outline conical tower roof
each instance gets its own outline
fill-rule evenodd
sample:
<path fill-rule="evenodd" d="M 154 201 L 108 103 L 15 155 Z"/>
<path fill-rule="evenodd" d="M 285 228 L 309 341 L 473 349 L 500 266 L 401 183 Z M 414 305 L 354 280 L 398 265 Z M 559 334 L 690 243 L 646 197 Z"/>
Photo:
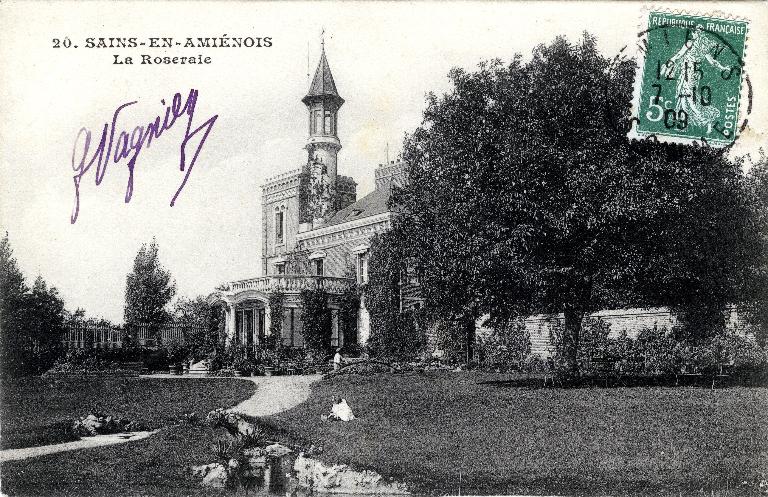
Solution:
<path fill-rule="evenodd" d="M 302 100 L 305 105 L 309 105 L 314 100 L 328 99 L 335 100 L 338 108 L 344 103 L 344 99 L 339 95 L 326 57 L 324 47 L 322 47 L 321 56 L 313 79 L 307 94 Z"/>

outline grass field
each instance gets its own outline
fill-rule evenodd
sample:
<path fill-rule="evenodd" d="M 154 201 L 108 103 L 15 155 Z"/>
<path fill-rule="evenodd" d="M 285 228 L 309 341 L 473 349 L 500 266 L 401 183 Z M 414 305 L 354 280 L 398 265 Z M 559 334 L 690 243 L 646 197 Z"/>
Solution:
<path fill-rule="evenodd" d="M 323 460 L 376 470 L 410 484 L 417 492 L 435 494 L 509 493 L 575 495 L 758 496 L 760 480 L 768 479 L 768 388 L 626 388 L 536 389 L 512 386 L 504 375 L 467 372 L 401 375 L 345 376 L 316 383 L 309 401 L 269 420 L 298 439 L 324 446 Z M 203 414 L 214 407 L 233 405 L 251 394 L 254 384 L 234 379 L 182 380 L 108 380 L 103 384 L 51 384 L 41 381 L 3 387 L 2 422 L 3 439 L 67 418 L 81 415 L 100 405 L 120 410 L 116 414 L 167 427 L 143 441 L 3 463 L 0 469 L 4 494 L 31 496 L 233 496 L 234 492 L 206 489 L 188 472 L 190 466 L 212 462 L 214 441 L 224 436 L 209 428 L 175 424 L 178 416 L 193 410 Z M 335 393 L 346 397 L 360 419 L 349 423 L 320 422 Z"/>
<path fill-rule="evenodd" d="M 35 377 L 2 383 L 0 387 L 0 416 L 1 422 L 0 445 L 3 449 L 24 447 L 54 443 L 76 439 L 67 429 L 73 419 L 93 413 L 102 413 L 143 422 L 154 428 L 177 422 L 180 416 L 194 411 L 204 416 L 208 411 L 221 406 L 230 406 L 251 395 L 255 385 L 246 381 L 232 381 L 225 379 L 182 379 L 131 378 L 77 379 L 56 380 Z"/>
<path fill-rule="evenodd" d="M 326 448 L 322 459 L 380 471 L 428 493 L 540 494 L 593 495 L 757 495 L 760 480 L 768 479 L 768 390 L 761 388 L 730 388 L 713 390 L 693 387 L 538 389 L 513 387 L 502 381 L 509 377 L 479 373 L 438 373 L 415 375 L 342 376 L 316 384 L 309 401 L 274 418 L 274 422 Z M 350 423 L 320 423 L 319 415 L 328 411 L 334 393 L 346 397 L 359 419 Z"/>
<path fill-rule="evenodd" d="M 143 421 L 155 427 L 166 427 L 157 434 L 145 440 L 119 445 L 63 453 L 23 460 L 3 463 L 0 469 L 3 493 L 8 495 L 49 496 L 127 496 L 160 495 L 164 497 L 227 495 L 200 487 L 200 481 L 189 474 L 189 466 L 207 463 L 212 460 L 212 446 L 222 435 L 208 428 L 177 424 L 179 416 L 194 411 L 203 416 L 215 407 L 230 407 L 252 395 L 255 385 L 249 381 L 230 379 L 141 379 L 70 380 L 55 383 L 37 378 L 2 385 L 2 439 L 12 444 L 32 440 L 37 427 L 46 426 L 96 410 Z"/>

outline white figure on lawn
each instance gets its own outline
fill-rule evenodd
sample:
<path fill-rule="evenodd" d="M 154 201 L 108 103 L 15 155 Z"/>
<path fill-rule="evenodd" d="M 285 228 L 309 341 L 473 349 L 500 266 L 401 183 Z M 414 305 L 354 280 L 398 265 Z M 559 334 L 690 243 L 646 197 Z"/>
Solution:
<path fill-rule="evenodd" d="M 351 421 L 351 420 L 356 419 L 353 413 L 351 408 L 348 404 L 346 400 L 341 398 L 337 396 L 334 396 L 330 415 L 328 417 L 329 420 Z"/>

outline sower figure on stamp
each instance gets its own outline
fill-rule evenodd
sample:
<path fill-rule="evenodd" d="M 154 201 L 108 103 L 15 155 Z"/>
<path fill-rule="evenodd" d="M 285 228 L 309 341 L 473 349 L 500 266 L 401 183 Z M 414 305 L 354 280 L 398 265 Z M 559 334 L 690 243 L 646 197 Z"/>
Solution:
<path fill-rule="evenodd" d="M 704 30 L 703 26 L 699 24 L 693 31 L 690 39 L 685 41 L 682 47 L 670 60 L 669 64 L 671 65 L 677 79 L 677 94 L 676 111 L 684 111 L 692 122 L 698 126 L 707 127 L 712 126 L 720 116 L 720 110 L 709 104 L 712 95 L 704 96 L 699 84 L 703 76 L 702 62 L 706 61 L 710 66 L 714 66 L 722 73 L 731 70 L 715 59 L 712 53 L 717 44 Z"/>

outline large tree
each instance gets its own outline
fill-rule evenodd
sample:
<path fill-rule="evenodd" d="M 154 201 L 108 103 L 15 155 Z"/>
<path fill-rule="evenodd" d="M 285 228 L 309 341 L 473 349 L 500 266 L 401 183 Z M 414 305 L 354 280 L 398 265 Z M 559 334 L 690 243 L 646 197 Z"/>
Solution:
<path fill-rule="evenodd" d="M 184 339 L 194 359 L 201 359 L 206 357 L 215 350 L 222 350 L 224 345 L 224 337 L 219 335 L 221 316 L 221 309 L 217 306 L 211 306 L 204 296 L 198 296 L 193 299 L 182 297 L 175 302 L 173 308 L 173 320 L 182 327 L 184 334 Z"/>
<path fill-rule="evenodd" d="M 745 281 L 740 302 L 740 309 L 749 324 L 751 324 L 759 343 L 764 346 L 768 340 L 768 158 L 762 148 L 758 159 L 750 168 L 748 176 L 748 193 L 751 194 L 752 218 L 755 228 L 760 235 L 753 248 L 759 256 L 750 260 L 755 260 L 754 267 Z"/>
<path fill-rule="evenodd" d="M 422 125 L 405 140 L 404 159 L 408 166 L 409 185 L 394 196 L 400 215 L 393 229 L 408 257 L 423 268 L 422 288 L 428 305 L 446 314 L 470 320 L 487 311 L 500 320 L 535 312 L 564 314 L 563 352 L 574 373 L 583 316 L 600 308 L 629 305 L 670 305 L 677 308 L 715 308 L 720 311 L 735 298 L 744 252 L 745 240 L 751 236 L 743 224 L 745 205 L 739 197 L 744 177 L 720 150 L 628 141 L 633 62 L 608 60 L 597 51 L 595 39 L 586 34 L 578 45 L 559 37 L 548 46 L 538 46 L 527 64 L 518 55 L 507 65 L 498 60 L 484 63 L 473 73 L 454 68 L 449 75 L 454 87 L 443 96 L 429 95 Z"/>
<path fill-rule="evenodd" d="M 159 249 L 154 237 L 151 243 L 142 245 L 134 260 L 133 270 L 126 277 L 124 318 L 126 325 L 148 325 L 151 335 L 157 336 L 161 327 L 170 320 L 171 316 L 167 308 L 176 291 L 175 283 L 172 279 L 170 272 L 164 269 L 159 259 Z"/>
<path fill-rule="evenodd" d="M 32 289 L 28 287 L 13 255 L 7 232 L 0 242 L 0 363 L 3 375 L 16 376 L 43 372 L 49 368 L 61 351 L 61 343 L 65 319 L 64 304 L 55 287 L 48 287 L 42 277 L 37 277 Z"/>

